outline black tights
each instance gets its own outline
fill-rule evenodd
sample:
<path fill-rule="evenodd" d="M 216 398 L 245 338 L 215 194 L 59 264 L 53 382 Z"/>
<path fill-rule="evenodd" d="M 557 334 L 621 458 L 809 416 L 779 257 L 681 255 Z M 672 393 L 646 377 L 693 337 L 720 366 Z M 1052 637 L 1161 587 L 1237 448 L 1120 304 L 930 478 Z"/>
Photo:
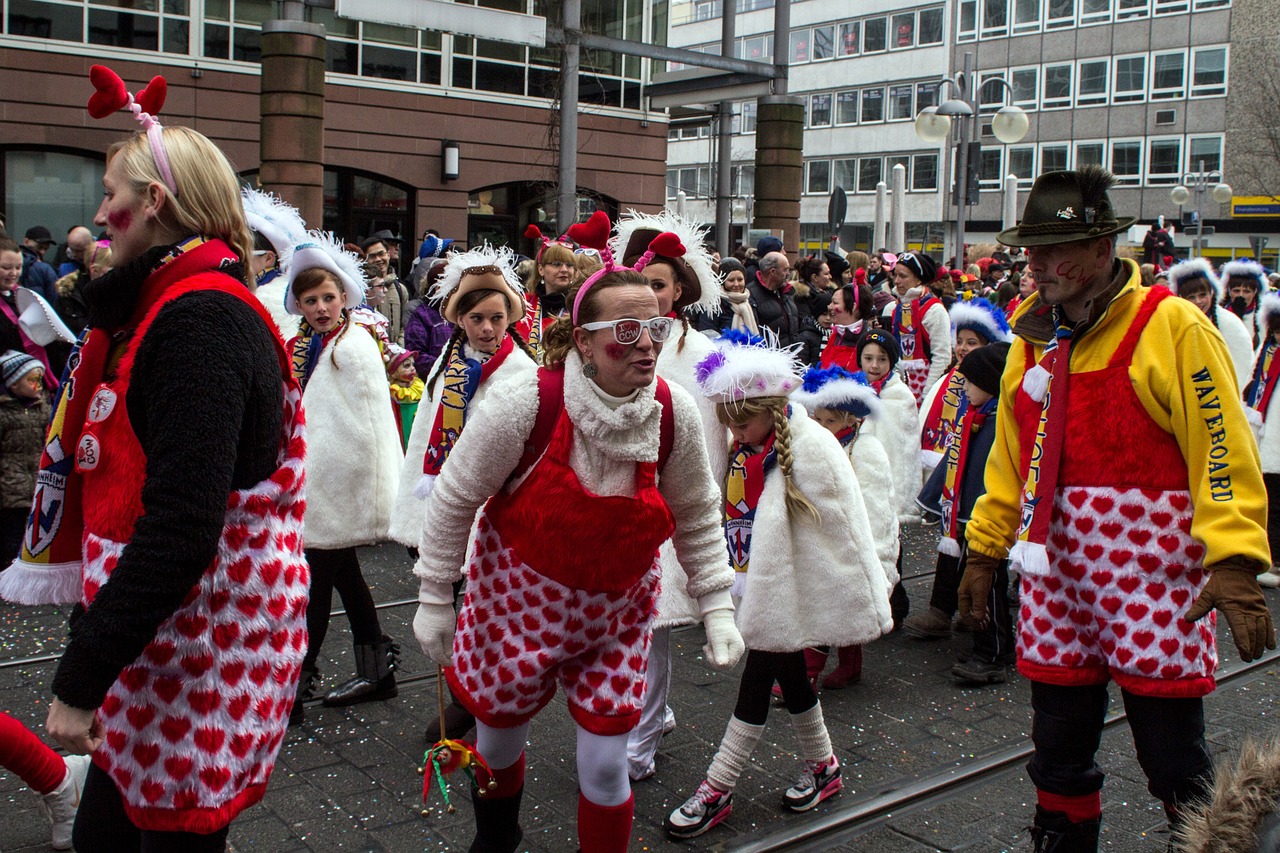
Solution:
<path fill-rule="evenodd" d="M 361 571 L 355 547 L 335 550 L 307 548 L 304 553 L 311 571 L 310 597 L 307 610 L 308 648 L 303 664 L 304 668 L 314 667 L 328 629 L 333 591 L 337 590 L 352 628 L 353 640 L 356 645 L 371 645 L 382 639 L 382 633 L 372 595 Z"/>
<path fill-rule="evenodd" d="M 73 832 L 73 848 L 80 853 L 128 853 L 133 850 L 142 853 L 171 853 L 178 850 L 184 853 L 220 853 L 225 850 L 229 826 L 208 835 L 189 832 L 144 831 L 134 825 L 125 812 L 121 796 L 110 776 L 95 764 L 90 766 L 76 816 Z"/>
<path fill-rule="evenodd" d="M 787 652 L 770 652 L 748 649 L 734 716 L 748 725 L 765 725 L 772 688 L 775 681 L 780 685 L 784 702 L 790 715 L 800 714 L 812 709 L 818 700 L 807 673 L 803 651 Z"/>

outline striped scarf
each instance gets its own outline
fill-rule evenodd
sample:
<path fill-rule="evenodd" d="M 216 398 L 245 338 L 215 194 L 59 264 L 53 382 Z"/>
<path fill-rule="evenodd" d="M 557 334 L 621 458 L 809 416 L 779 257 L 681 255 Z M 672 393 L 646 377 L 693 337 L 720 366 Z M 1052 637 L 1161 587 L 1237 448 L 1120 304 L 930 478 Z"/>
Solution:
<path fill-rule="evenodd" d="M 725 514 L 725 531 L 729 554 L 735 574 L 732 592 L 740 597 L 745 586 L 745 574 L 748 569 L 754 520 L 766 478 L 776 463 L 775 437 L 771 434 L 759 451 L 750 446 L 735 443 L 731 451 L 726 487 Z"/>
<path fill-rule="evenodd" d="M 993 398 L 979 408 L 972 408 L 967 396 L 961 391 L 961 399 L 945 445 L 944 463 L 947 467 L 940 504 L 942 515 L 941 523 L 943 534 L 938 546 L 939 552 L 956 557 L 960 556 L 960 508 L 969 444 L 972 436 L 978 433 L 991 413 L 995 411 L 999 399 Z"/>
<path fill-rule="evenodd" d="M 423 463 L 423 474 L 428 477 L 438 476 L 465 426 L 470 402 L 481 385 L 497 370 L 514 348 L 514 339 L 509 334 L 504 337 L 493 355 L 483 362 L 465 356 L 461 340 L 451 349 L 448 363 L 442 376 L 440 396 L 429 444 Z"/>
<path fill-rule="evenodd" d="M 1276 386 L 1277 379 L 1280 375 L 1280 359 L 1276 358 L 1280 345 L 1273 336 L 1269 336 L 1262 346 L 1255 363 L 1253 377 L 1244 392 L 1244 399 L 1248 407 L 1258 412 L 1264 423 L 1266 418 L 1268 406 Z"/>
<path fill-rule="evenodd" d="M 347 322 L 348 313 L 345 309 L 334 328 L 324 333 L 319 333 L 308 324 L 304 318 L 299 324 L 299 333 L 290 342 L 289 347 L 291 371 L 300 388 L 304 391 L 326 345 L 335 339 Z"/>

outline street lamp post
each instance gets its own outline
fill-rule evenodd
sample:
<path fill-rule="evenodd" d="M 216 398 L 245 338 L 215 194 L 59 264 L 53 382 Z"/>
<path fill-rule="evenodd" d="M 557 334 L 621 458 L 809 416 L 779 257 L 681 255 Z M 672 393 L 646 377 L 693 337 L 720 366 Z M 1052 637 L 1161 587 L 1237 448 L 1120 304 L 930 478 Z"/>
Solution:
<path fill-rule="evenodd" d="M 916 116 L 915 127 L 918 137 L 929 142 L 943 142 L 950 134 L 953 116 L 959 120 L 954 199 L 957 206 L 955 233 L 955 257 L 958 264 L 963 264 L 966 208 L 972 191 L 971 159 L 981 151 L 977 123 L 978 112 L 977 89 L 973 84 L 974 64 L 973 53 L 964 54 L 963 70 L 951 78 L 943 78 L 939 85 L 950 84 L 954 97 L 934 107 L 926 107 Z M 1011 103 L 1002 106 L 992 119 L 992 132 L 1001 143 L 1011 144 L 1022 140 L 1029 128 L 1029 118 L 1023 109 Z M 1012 97 L 1012 86 L 1001 78 L 992 78 L 983 84 L 998 83 Z"/>
<path fill-rule="evenodd" d="M 1232 188 L 1222 180 L 1221 170 L 1206 171 L 1204 159 L 1198 162 L 1198 172 L 1188 172 L 1182 176 L 1182 183 L 1172 188 L 1170 192 L 1170 199 L 1181 208 L 1189 201 L 1194 193 L 1196 216 L 1196 235 L 1193 241 L 1193 256 L 1202 257 L 1204 244 L 1203 208 L 1204 198 L 1207 191 L 1216 203 L 1225 204 L 1231 201 L 1233 194 Z"/>

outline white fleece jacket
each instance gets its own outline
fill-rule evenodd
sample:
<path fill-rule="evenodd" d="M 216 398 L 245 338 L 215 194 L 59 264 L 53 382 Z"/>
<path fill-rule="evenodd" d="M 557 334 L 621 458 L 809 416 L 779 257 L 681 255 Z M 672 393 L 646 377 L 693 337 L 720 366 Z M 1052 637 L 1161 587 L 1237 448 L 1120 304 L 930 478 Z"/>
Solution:
<path fill-rule="evenodd" d="M 1216 313 L 1217 319 L 1217 326 L 1225 341 L 1235 370 L 1238 391 L 1242 393 L 1251 378 L 1254 350 L 1252 335 L 1241 319 L 1228 310 L 1219 306 Z"/>
<path fill-rule="evenodd" d="M 880 397 L 886 408 L 886 417 L 882 420 L 867 420 L 863 427 L 863 435 L 870 434 L 881 442 L 889 458 L 889 468 L 893 479 L 898 522 L 912 522 L 920 520 L 920 511 L 915 501 L 921 487 L 920 430 L 914 396 L 896 371 L 883 387 Z M 874 513 L 876 507 L 868 507 Z"/>
<path fill-rule="evenodd" d="M 702 438 L 705 442 L 711 474 L 718 487 L 721 502 L 728 464 L 728 430 L 716 417 L 715 404 L 700 392 L 694 374 L 697 363 L 713 350 L 711 340 L 691 329 L 665 343 L 658 359 L 657 373 L 671 385 L 677 385 L 689 392 L 697 408 L 701 423 Z M 686 594 L 687 576 L 676 555 L 673 542 L 669 540 L 660 549 L 663 574 L 655 628 L 691 624 L 701 619 L 697 604 Z M 679 345 L 682 338 L 684 342 L 682 351 Z"/>
<path fill-rule="evenodd" d="M 439 407 L 443 378 L 441 373 L 432 384 L 430 401 L 425 394 L 415 417 L 399 479 L 399 486 L 391 517 L 389 538 L 408 547 L 419 547 L 426 529 L 427 503 L 413 494 L 423 474 L 423 465 Z M 488 396 L 489 389 L 510 377 L 523 376 L 527 382 L 536 383 L 536 366 L 531 358 L 517 346 L 478 389 L 469 404 L 468 423 Z M 424 379 L 434 376 L 444 356 L 443 352 L 433 364 L 430 372 Z"/>
<path fill-rule="evenodd" d="M 1280 393 L 1274 393 L 1268 403 L 1265 422 L 1259 423 L 1260 417 L 1257 411 L 1245 405 L 1245 410 L 1258 441 L 1262 472 L 1274 474 L 1280 473 Z M 1280 559 L 1280 555 L 1273 555 L 1273 559 Z M 1260 346 L 1258 354 L 1262 353 Z"/>
<path fill-rule="evenodd" d="M 538 385 L 518 375 L 494 386 L 489 392 L 492 402 L 474 413 L 436 483 L 427 512 L 431 541 L 425 541 L 413 573 L 426 584 L 452 583 L 461 577 L 472 523 L 478 509 L 504 486 L 518 463 L 534 425 L 538 407 Z M 671 384 L 675 435 L 658 488 L 677 520 L 673 539 L 678 560 L 688 573 L 686 591 L 693 600 L 723 590 L 719 605 L 727 604 L 733 577 L 722 532 L 720 491 L 711 474 L 696 403 L 679 385 Z M 574 427 L 570 464 L 585 489 L 602 496 L 635 494 L 635 462 L 657 460 L 660 434 L 660 405 L 654 397 L 655 384 L 642 389 L 635 399 L 612 410 L 599 397 L 582 374 L 582 363 L 576 352 L 571 352 L 565 365 L 564 404 Z"/>
<path fill-rule="evenodd" d="M 738 627 L 749 650 L 789 652 L 820 645 L 844 646 L 868 643 L 892 629 L 887 580 L 877 551 L 861 489 L 843 448 L 833 435 L 807 416 L 802 406 L 792 405 L 790 423 L 794 481 L 822 516 L 818 525 L 805 515 L 791 516 L 785 503 L 785 480 L 776 465 L 765 480 L 753 526 L 751 552 L 743 596 L 736 610 Z"/>
<path fill-rule="evenodd" d="M 889 590 L 900 580 L 896 564 L 900 545 L 899 529 L 895 512 L 886 509 L 897 504 L 888 455 L 879 439 L 865 431 L 865 426 L 871 422 L 867 420 L 860 435 L 846 450 L 859 484 L 867 511 L 876 553 L 884 570 Z"/>
<path fill-rule="evenodd" d="M 377 344 L 365 329 L 354 323 L 321 353 L 302 399 L 307 421 L 308 450 L 306 463 L 307 501 L 303 532 L 306 548 L 336 549 L 376 543 L 386 538 L 403 457 L 390 401 L 387 377 Z"/>

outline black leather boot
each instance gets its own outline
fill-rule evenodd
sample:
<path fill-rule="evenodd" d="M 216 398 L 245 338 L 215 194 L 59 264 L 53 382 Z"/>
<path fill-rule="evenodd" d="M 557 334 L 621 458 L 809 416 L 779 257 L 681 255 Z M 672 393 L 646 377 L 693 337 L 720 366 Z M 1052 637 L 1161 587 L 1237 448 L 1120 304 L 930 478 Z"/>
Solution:
<path fill-rule="evenodd" d="M 474 785 L 471 789 L 477 832 L 468 853 L 515 853 L 524 837 L 519 824 L 519 816 L 523 787 L 513 796 L 500 798 L 479 795 L 478 789 Z"/>
<path fill-rule="evenodd" d="M 1037 805 L 1034 826 L 1030 828 L 1031 836 L 1034 843 L 1034 853 L 1096 853 L 1100 828 L 1100 818 L 1080 823 L 1071 822 L 1065 813 L 1047 811 Z"/>
<path fill-rule="evenodd" d="M 317 667 L 304 665 L 301 672 L 301 676 L 296 689 L 294 703 L 290 711 L 289 726 L 300 724 L 304 718 L 304 702 L 314 698 L 319 672 Z"/>
<path fill-rule="evenodd" d="M 356 677 L 334 688 L 324 695 L 322 702 L 326 707 L 338 707 L 395 697 L 398 693 L 394 673 L 398 665 L 399 646 L 385 635 L 377 643 L 369 645 L 355 645 Z"/>

